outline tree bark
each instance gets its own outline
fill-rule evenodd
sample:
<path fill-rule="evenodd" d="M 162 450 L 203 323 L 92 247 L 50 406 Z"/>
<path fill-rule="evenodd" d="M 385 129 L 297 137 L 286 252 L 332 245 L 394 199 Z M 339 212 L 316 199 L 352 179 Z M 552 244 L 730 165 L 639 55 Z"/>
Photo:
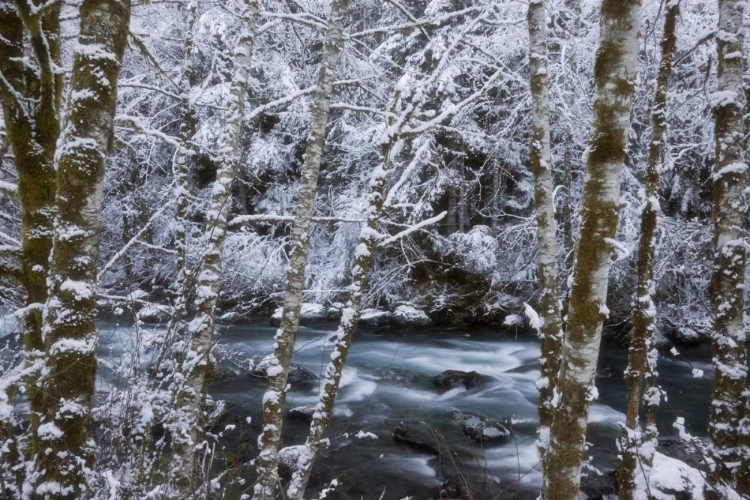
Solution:
<path fill-rule="evenodd" d="M 403 143 L 399 129 L 392 134 L 387 131 L 385 141 L 381 146 L 381 162 L 373 171 L 368 185 L 370 189 L 365 224 L 361 229 L 352 270 L 352 283 L 349 288 L 350 294 L 336 333 L 334 348 L 325 372 L 325 379 L 313 417 L 305 446 L 306 450 L 300 458 L 287 491 L 287 499 L 292 500 L 302 500 L 304 496 L 313 466 L 318 456 L 328 446 L 328 441 L 324 436 L 333 415 L 333 410 L 343 371 L 353 339 L 357 329 L 363 299 L 368 289 L 368 274 L 374 262 L 375 253 L 381 236 L 378 230 L 387 197 L 386 184 L 388 174 L 393 170 L 398 153 Z M 392 115 L 397 111 L 401 100 L 401 92 L 397 91 L 391 107 Z M 417 150 L 414 161 L 427 149 L 428 143 Z M 388 124 L 393 127 L 393 119 Z M 413 109 L 408 114 L 413 115 Z"/>
<path fill-rule="evenodd" d="M 206 247 L 202 256 L 200 272 L 197 278 L 196 301 L 196 315 L 187 326 L 190 345 L 181 369 L 185 380 L 177 395 L 176 408 L 170 426 L 175 454 L 179 457 L 174 464 L 178 485 L 185 492 L 195 489 L 197 446 L 201 443 L 203 431 L 201 413 L 205 403 L 207 378 L 210 367 L 210 355 L 215 327 L 215 312 L 223 266 L 222 254 L 227 227 L 227 218 L 231 197 L 231 186 L 240 162 L 240 141 L 242 132 L 245 97 L 247 91 L 259 12 L 258 0 L 245 0 L 242 16 L 244 25 L 234 56 L 234 73 L 226 106 L 228 110 L 226 125 L 219 140 L 218 152 L 221 156 L 216 178 L 212 190 L 205 237 Z"/>
<path fill-rule="evenodd" d="M 59 111 L 64 77 L 56 68 L 62 66 L 59 16 L 60 4 L 54 4 L 46 11 L 32 15 L 29 3 L 17 2 L 16 7 L 4 1 L 0 6 L 0 70 L 10 88 L 0 84 L 0 94 L 8 137 L 14 156 L 18 179 L 17 195 L 21 206 L 22 235 L 19 279 L 26 293 L 26 310 L 22 319 L 26 361 L 29 366 L 39 365 L 44 349 L 42 337 L 42 307 L 47 298 L 47 274 L 52 243 L 54 206 L 56 189 L 54 163 L 56 144 L 60 131 Z M 30 452 L 35 453 L 39 447 L 36 432 L 42 407 L 43 395 L 36 383 L 37 373 L 33 370 L 25 382 L 30 405 Z M 29 36 L 38 73 L 31 71 L 24 63 L 24 34 Z M 26 104 L 16 100 L 19 95 L 27 99 Z"/>
<path fill-rule="evenodd" d="M 271 500 L 278 484 L 278 451 L 280 446 L 288 371 L 299 325 L 303 294 L 304 278 L 309 241 L 309 233 L 314 204 L 321 159 L 326 136 L 326 128 L 335 73 L 344 41 L 343 34 L 349 0 L 333 0 L 315 95 L 309 134 L 306 147 L 305 162 L 297 202 L 296 216 L 292 231 L 285 297 L 281 323 L 275 337 L 276 345 L 273 353 L 270 357 L 269 381 L 263 400 L 263 431 L 259 439 L 260 453 L 258 459 L 258 481 L 254 490 L 254 500 Z"/>
<path fill-rule="evenodd" d="M 538 329 L 541 345 L 541 375 L 537 383 L 539 391 L 538 409 L 540 422 L 538 431 L 539 439 L 537 443 L 541 459 L 545 456 L 549 443 L 549 434 L 554 411 L 553 398 L 560 361 L 563 337 L 558 278 L 556 227 L 553 194 L 552 165 L 550 149 L 550 110 L 547 69 L 546 10 L 544 0 L 534 0 L 529 3 L 527 14 L 530 52 L 529 60 L 530 70 L 530 87 L 532 103 L 532 124 L 530 138 L 530 169 L 535 179 L 535 203 L 539 252 L 538 277 L 541 296 L 539 305 L 542 322 Z"/>
<path fill-rule="evenodd" d="M 88 493 L 87 482 L 94 460 L 91 412 L 96 370 L 96 330 L 95 326 L 99 222 L 106 157 L 112 146 L 113 122 L 117 101 L 117 80 L 127 39 L 130 11 L 130 0 L 84 0 L 80 8 L 80 32 L 74 54 L 65 126 L 60 138 L 56 154 L 57 186 L 56 213 L 50 271 L 48 298 L 44 313 L 43 333 L 46 349 L 44 377 L 40 379 L 45 396 L 38 432 L 41 448 L 35 456 L 27 480 L 33 497 L 56 499 L 85 497 Z"/>
<path fill-rule="evenodd" d="M 597 396 L 594 379 L 599 351 L 603 321 L 608 314 L 606 303 L 609 270 L 619 214 L 621 172 L 624 164 L 628 129 L 636 78 L 640 16 L 640 0 L 604 0 L 601 7 L 600 44 L 596 55 L 594 113 L 587 166 L 582 195 L 581 227 L 576 250 L 570 299 L 568 329 L 563 345 L 563 357 L 555 397 L 560 402 L 553 419 L 542 496 L 549 500 L 574 500 L 578 498 L 582 460 L 585 447 L 586 426 L 590 404 Z"/>
<path fill-rule="evenodd" d="M 641 229 L 638 247 L 637 268 L 637 287 L 632 315 L 633 335 L 629 351 L 629 362 L 625 374 L 627 393 L 626 420 L 620 445 L 621 457 L 617 472 L 620 498 L 624 500 L 643 498 L 647 495 L 649 477 L 657 444 L 658 431 L 656 426 L 655 413 L 660 401 L 660 390 L 657 383 L 657 370 L 658 352 L 656 348 L 656 308 L 653 301 L 655 291 L 654 270 L 656 259 L 656 235 L 660 206 L 658 198 L 658 190 L 664 159 L 667 137 L 667 97 L 677 42 L 676 26 L 680 11 L 680 0 L 671 0 L 666 3 L 664 25 L 661 43 L 661 59 L 655 84 L 655 92 L 651 115 L 652 132 L 649 146 L 644 189 L 644 200 L 641 209 Z M 643 435 L 638 430 L 641 395 L 643 401 L 645 418 Z M 648 388 L 642 395 L 644 379 Z"/>
<path fill-rule="evenodd" d="M 744 219 L 747 213 L 745 190 L 747 179 L 747 165 L 743 159 L 743 109 L 744 105 L 743 80 L 743 18 L 744 2 L 737 0 L 719 0 L 719 24 L 716 39 L 718 56 L 717 89 L 711 96 L 715 128 L 715 154 L 716 160 L 712 177 L 713 182 L 714 260 L 712 281 L 713 343 L 714 381 L 709 428 L 709 455 L 715 462 L 707 476 L 705 495 L 708 500 L 716 500 L 730 497 L 730 490 L 734 485 L 741 458 L 738 428 L 747 375 L 746 344 L 743 320 L 746 260 L 746 244 L 743 239 Z"/>

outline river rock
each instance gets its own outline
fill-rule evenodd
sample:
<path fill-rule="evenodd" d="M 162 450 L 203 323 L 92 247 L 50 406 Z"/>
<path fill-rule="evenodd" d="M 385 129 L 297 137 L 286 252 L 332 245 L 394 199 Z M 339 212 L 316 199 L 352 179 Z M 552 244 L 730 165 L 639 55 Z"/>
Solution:
<path fill-rule="evenodd" d="M 411 305 L 401 305 L 397 306 L 393 313 L 394 321 L 400 326 L 428 326 L 432 324 L 431 320 L 424 311 L 417 309 Z"/>
<path fill-rule="evenodd" d="M 315 303 L 303 303 L 300 312 L 300 322 L 316 322 L 330 320 L 340 317 L 340 309 L 327 309 L 324 305 Z M 280 326 L 283 311 L 283 307 L 279 307 L 274 312 L 270 320 L 272 326 Z"/>
<path fill-rule="evenodd" d="M 705 472 L 709 471 L 704 457 L 707 457 L 707 444 L 694 436 L 692 444 L 679 439 L 660 439 L 658 446 L 659 452 L 668 457 L 680 461 L 693 468 Z"/>
<path fill-rule="evenodd" d="M 579 500 L 603 500 L 616 496 L 615 480 L 614 471 L 611 471 L 605 474 L 599 475 L 594 472 L 588 471 L 581 475 L 579 491 Z"/>
<path fill-rule="evenodd" d="M 474 414 L 457 411 L 453 411 L 449 413 L 454 423 L 458 425 L 464 435 L 472 440 L 476 442 L 503 442 L 510 438 L 512 432 L 509 424 L 482 416 Z"/>
<path fill-rule="evenodd" d="M 140 322 L 147 324 L 160 324 L 168 322 L 170 317 L 169 311 L 164 307 L 156 305 L 147 305 L 138 311 L 137 318 Z"/>
<path fill-rule="evenodd" d="M 278 452 L 279 466 L 279 472 L 281 477 L 288 480 L 298 468 L 298 461 L 301 454 L 305 447 L 304 445 L 296 445 L 294 446 L 290 446 L 283 448 Z"/>
<path fill-rule="evenodd" d="M 294 383 L 307 382 L 312 381 L 317 379 L 317 375 L 304 367 L 291 363 L 288 376 L 288 383 L 292 384 Z M 264 358 L 256 361 L 250 372 L 250 376 L 262 378 L 269 378 L 268 371 L 270 367 L 270 360 Z"/>
<path fill-rule="evenodd" d="M 446 370 L 433 378 L 432 381 L 435 386 L 442 390 L 448 390 L 460 387 L 468 389 L 493 381 L 492 377 L 481 374 L 475 371 L 468 372 L 456 370 Z"/>
<path fill-rule="evenodd" d="M 704 481 L 704 474 L 696 468 L 691 467 L 685 463 L 657 452 L 654 456 L 654 460 L 651 474 L 649 478 L 649 485 L 653 497 L 662 500 L 691 500 L 703 497 Z"/>
<path fill-rule="evenodd" d="M 421 440 L 415 437 L 405 422 L 400 422 L 393 434 L 393 438 L 396 443 L 402 444 L 407 446 L 415 451 L 436 456 L 440 454 L 439 449 L 431 444 Z"/>
<path fill-rule="evenodd" d="M 360 322 L 368 326 L 378 327 L 383 326 L 390 326 L 395 324 L 395 319 L 392 312 L 374 309 L 364 309 L 360 315 Z"/>
<path fill-rule="evenodd" d="M 288 418 L 295 420 L 300 420 L 306 422 L 312 422 L 315 409 L 314 407 L 306 406 L 301 406 L 290 409 L 287 414 Z"/>
<path fill-rule="evenodd" d="M 454 477 L 449 477 L 441 483 L 440 487 L 439 498 L 442 500 L 461 500 L 465 498 L 463 494 L 461 482 Z"/>

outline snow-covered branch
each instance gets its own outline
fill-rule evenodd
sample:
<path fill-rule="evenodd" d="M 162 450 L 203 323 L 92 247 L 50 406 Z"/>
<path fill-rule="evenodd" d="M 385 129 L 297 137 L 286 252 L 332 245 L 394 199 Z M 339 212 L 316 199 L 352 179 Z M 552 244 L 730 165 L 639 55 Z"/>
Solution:
<path fill-rule="evenodd" d="M 402 238 L 407 236 L 410 234 L 423 229 L 428 226 L 432 225 L 442 220 L 446 217 L 447 213 L 446 210 L 438 215 L 420 222 L 394 235 L 384 239 L 378 244 L 378 247 L 383 247 L 397 241 Z"/>

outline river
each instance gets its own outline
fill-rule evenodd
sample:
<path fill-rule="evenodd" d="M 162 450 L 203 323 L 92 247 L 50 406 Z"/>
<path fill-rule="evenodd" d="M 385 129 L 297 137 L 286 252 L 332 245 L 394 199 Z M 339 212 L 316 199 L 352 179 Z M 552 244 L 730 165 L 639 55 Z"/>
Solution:
<path fill-rule="evenodd" d="M 501 335 L 488 329 L 360 329 L 348 359 L 330 433 L 332 446 L 321 459 L 311 481 L 311 489 L 318 490 L 336 476 L 345 491 L 335 498 L 379 499 L 385 489 L 385 499 L 400 499 L 410 496 L 416 500 L 439 497 L 440 484 L 449 478 L 474 490 L 474 498 L 537 498 L 541 479 L 535 443 L 537 381 L 540 351 L 536 337 L 528 332 Z M 240 450 L 239 442 L 254 446 L 261 425 L 260 408 L 265 382 L 244 372 L 252 358 L 271 352 L 275 327 L 254 323 L 224 327 L 219 337 L 220 364 L 239 373 L 211 384 L 210 395 L 228 402 L 228 411 L 221 424 L 253 420 L 233 437 L 230 432 L 223 442 L 230 451 Z M 662 405 L 658 415 L 661 437 L 674 436 L 673 422 L 678 415 L 685 418 L 688 432 L 704 437 L 707 425 L 711 382 L 710 349 L 706 345 L 677 354 L 664 352 L 659 365 L 660 383 L 668 396 L 668 403 Z M 592 465 L 606 476 L 615 462 L 619 425 L 624 419 L 625 388 L 622 378 L 628 351 L 612 338 L 603 343 L 596 383 L 600 397 L 591 410 L 587 440 Z M 501 420 L 512 419 L 514 430 L 511 438 L 502 443 L 481 445 L 466 438 L 448 415 L 453 409 Z M 333 347 L 328 342 L 336 326 L 301 327 L 293 362 L 320 375 Z M 100 324 L 100 390 L 107 391 L 108 366 L 132 346 L 130 327 L 108 322 Z M 475 370 L 493 379 L 469 390 L 461 388 L 441 392 L 432 384 L 432 377 L 446 370 Z M 315 406 L 320 380 L 293 384 L 288 394 L 287 407 Z M 413 437 L 441 450 L 439 457 L 393 441 L 393 432 L 402 421 L 407 424 Z M 284 431 L 285 445 L 302 444 L 307 434 L 308 423 L 287 418 Z M 694 367 L 704 371 L 703 377 L 693 377 Z M 586 473 L 596 482 L 597 472 L 589 469 Z M 145 327 L 145 331 L 155 333 L 161 327 Z M 361 430 L 367 437 L 355 437 Z"/>

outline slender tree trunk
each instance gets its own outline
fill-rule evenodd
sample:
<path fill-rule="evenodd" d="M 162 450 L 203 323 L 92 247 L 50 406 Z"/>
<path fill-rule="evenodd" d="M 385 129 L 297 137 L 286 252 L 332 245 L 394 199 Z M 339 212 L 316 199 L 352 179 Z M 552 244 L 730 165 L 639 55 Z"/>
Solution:
<path fill-rule="evenodd" d="M 372 266 L 376 249 L 379 242 L 378 226 L 383 212 L 387 176 L 393 168 L 394 160 L 392 152 L 398 150 L 393 142 L 382 148 L 382 162 L 372 173 L 369 184 L 371 190 L 365 224 L 360 233 L 352 271 L 352 281 L 350 294 L 336 333 L 336 339 L 330 361 L 325 372 L 325 380 L 320 392 L 320 398 L 315 410 L 306 444 L 307 451 L 299 462 L 287 492 L 287 499 L 292 500 L 302 500 L 315 460 L 328 444 L 324 436 L 333 414 L 333 409 L 343 371 L 352 341 L 357 328 L 363 299 L 367 292 L 368 284 L 368 274 Z"/>
<path fill-rule="evenodd" d="M 744 220 L 747 214 L 745 191 L 747 179 L 747 166 L 743 159 L 743 109 L 744 105 L 743 80 L 743 37 L 742 32 L 744 2 L 737 0 L 719 0 L 719 25 L 716 38 L 718 57 L 718 84 L 716 92 L 711 96 L 715 127 L 715 163 L 713 175 L 714 260 L 712 282 L 714 382 L 709 429 L 709 455 L 715 462 L 707 476 L 705 495 L 708 500 L 729 498 L 741 458 L 738 433 L 740 414 L 747 376 L 746 343 L 743 320 L 746 259 L 746 244 L 743 239 Z"/>
<path fill-rule="evenodd" d="M 469 207 L 468 192 L 466 186 L 466 157 L 462 155 L 462 156 L 458 158 L 459 164 L 459 183 L 458 206 L 458 222 L 457 226 L 459 232 L 464 233 L 467 231 L 470 225 Z"/>
<path fill-rule="evenodd" d="M 234 74 L 226 107 L 229 111 L 226 124 L 219 141 L 220 165 L 212 190 L 206 230 L 206 248 L 203 253 L 200 272 L 197 278 L 196 302 L 197 310 L 195 318 L 189 323 L 190 345 L 182 369 L 185 382 L 178 395 L 176 420 L 172 426 L 172 437 L 176 454 L 180 457 L 176 462 L 178 483 L 184 491 L 195 489 L 198 485 L 194 483 L 196 468 L 196 448 L 202 440 L 202 424 L 201 413 L 205 402 L 207 377 L 210 366 L 210 355 L 215 326 L 215 313 L 223 265 L 222 254 L 226 231 L 228 209 L 231 201 L 231 188 L 240 160 L 240 141 L 242 132 L 245 95 L 247 91 L 255 39 L 259 5 L 258 0 L 245 0 L 243 17 L 244 25 L 234 56 Z"/>
<path fill-rule="evenodd" d="M 543 498 L 551 500 L 574 500 L 578 498 L 582 460 L 585 447 L 586 426 L 590 404 L 597 396 L 594 379 L 600 344 L 603 321 L 607 316 L 606 304 L 609 270 L 619 214 L 621 172 L 624 163 L 630 115 L 636 79 L 640 16 L 640 0 L 604 0 L 601 7 L 600 44 L 596 55 L 594 113 L 587 166 L 582 196 L 580 237 L 577 244 L 570 298 L 568 330 L 563 345 L 563 356 L 556 391 L 559 402 L 552 423 L 550 445 L 546 457 L 547 474 L 544 479 Z"/>
<path fill-rule="evenodd" d="M 292 232 L 285 296 L 281 325 L 275 336 L 275 348 L 270 360 L 268 387 L 263 399 L 263 431 L 259 439 L 260 451 L 258 459 L 258 480 L 254 492 L 254 500 L 267 500 L 273 498 L 278 482 L 278 451 L 281 444 L 281 437 L 288 371 L 299 326 L 311 218 L 313 212 L 317 182 L 326 133 L 326 127 L 334 78 L 344 40 L 343 35 L 349 0 L 333 0 L 328 23 L 328 31 L 323 53 L 314 100 L 310 130 L 307 142 L 304 167 L 297 202 L 296 216 Z"/>
<path fill-rule="evenodd" d="M 388 136 L 381 146 L 381 162 L 373 171 L 368 185 L 371 189 L 368 199 L 368 207 L 365 219 L 365 224 L 361 229 L 352 270 L 352 283 L 349 288 L 350 294 L 336 333 L 334 348 L 325 372 L 325 382 L 320 391 L 319 400 L 314 413 L 305 447 L 306 451 L 301 455 L 287 491 L 287 499 L 292 500 L 302 500 L 316 459 L 329 443 L 324 437 L 333 415 L 333 410 L 343 371 L 353 339 L 357 329 L 361 310 L 362 301 L 368 290 L 368 275 L 374 261 L 375 254 L 380 238 L 378 228 L 387 196 L 386 185 L 388 174 L 393 170 L 398 152 L 401 148 L 403 141 L 398 132 Z M 400 90 L 395 96 L 391 110 L 394 115 L 400 104 L 401 95 Z M 416 154 L 415 161 L 426 150 L 420 147 Z M 413 107 L 408 113 L 413 115 Z"/>
<path fill-rule="evenodd" d="M 575 145 L 572 124 L 569 124 L 565 139 L 562 184 L 565 194 L 565 201 L 558 213 L 558 224 L 562 229 L 564 257 L 562 264 L 564 277 L 572 273 L 574 251 L 573 216 L 573 172 L 576 167 L 573 151 Z M 568 65 L 569 75 L 575 77 L 579 72 L 577 55 L 575 49 L 580 30 L 581 18 L 581 5 L 580 0 L 566 0 L 565 4 L 570 11 L 571 18 L 568 25 L 570 30 L 569 41 L 574 42 L 569 44 Z M 567 295 L 568 291 L 564 280 L 563 283 L 563 295 Z M 567 91 L 574 96 L 577 92 L 574 87 Z M 564 305 L 567 310 L 567 300 Z M 563 317 L 568 312 L 564 310 Z"/>
<path fill-rule="evenodd" d="M 180 82 L 181 97 L 179 114 L 180 118 L 179 139 L 180 145 L 175 154 L 173 169 L 175 184 L 174 193 L 176 200 L 174 230 L 174 247 L 177 252 L 174 308 L 167 334 L 167 342 L 184 339 L 185 321 L 187 314 L 187 300 L 189 292 L 188 280 L 189 276 L 188 263 L 187 234 L 186 230 L 189 201 L 189 177 L 191 153 L 187 145 L 195 133 L 197 126 L 197 118 L 189 94 L 194 83 L 196 70 L 193 60 L 193 33 L 197 19 L 198 7 L 198 0 L 191 0 L 187 6 L 187 34 L 185 42 L 185 65 Z"/>
<path fill-rule="evenodd" d="M 739 441 L 741 452 L 741 461 L 737 476 L 737 492 L 744 498 L 750 498 L 750 388 L 744 394 L 743 418 L 740 422 L 740 431 Z"/>
<path fill-rule="evenodd" d="M 618 468 L 619 497 L 623 500 L 644 498 L 648 490 L 648 481 L 657 444 L 658 431 L 656 426 L 655 413 L 660 401 L 660 392 L 657 383 L 656 364 L 659 356 L 656 347 L 656 308 L 653 301 L 653 295 L 655 291 L 654 272 L 656 257 L 656 235 L 659 211 L 658 190 L 663 164 L 667 135 L 667 96 L 677 42 L 676 27 L 680 9 L 680 0 L 670 0 L 666 4 L 664 30 L 661 42 L 661 60 L 655 85 L 655 92 L 651 115 L 652 131 L 646 170 L 644 202 L 641 208 L 641 230 L 638 248 L 637 269 L 638 281 L 632 318 L 633 324 L 633 335 L 629 352 L 629 363 L 625 373 L 627 392 L 626 420 L 621 443 L 621 461 Z M 641 395 L 643 401 L 645 417 L 643 436 L 638 430 Z M 647 390 L 641 394 L 645 377 Z"/>
<path fill-rule="evenodd" d="M 550 109 L 547 70 L 546 11 L 544 0 L 530 1 L 527 15 L 530 52 L 530 87 L 532 102 L 532 125 L 530 141 L 530 167 L 535 179 L 535 203 L 539 252 L 538 277 L 541 294 L 540 305 L 542 324 L 538 330 L 541 343 L 541 376 L 537 383 L 540 392 L 538 406 L 540 423 L 538 447 L 542 460 L 549 446 L 549 435 L 554 409 L 552 401 L 559 369 L 563 338 L 558 277 L 556 227 L 553 194 L 552 165 L 550 150 Z"/>
<path fill-rule="evenodd" d="M 127 39 L 130 11 L 130 0 L 84 0 L 80 8 L 80 33 L 74 55 L 65 127 L 60 138 L 56 154 L 57 180 L 57 208 L 49 277 L 49 297 L 45 308 L 43 334 L 47 352 L 42 382 L 45 399 L 38 434 L 42 449 L 36 455 L 28 480 L 34 497 L 56 499 L 85 497 L 88 493 L 87 480 L 94 461 L 91 412 L 96 370 L 96 331 L 95 327 L 99 220 L 106 157 L 111 148 L 117 97 L 117 80 Z"/>
<path fill-rule="evenodd" d="M 42 336 L 42 307 L 47 298 L 47 274 L 52 243 L 54 206 L 56 189 L 54 163 L 56 144 L 60 131 L 59 112 L 64 76 L 54 68 L 61 66 L 60 30 L 59 20 L 60 4 L 54 4 L 45 12 L 31 15 L 29 3 L 19 2 L 15 8 L 9 3 L 5 2 L 0 5 L 0 71 L 14 91 L 0 84 L 0 95 L 8 138 L 14 154 L 18 180 L 17 195 L 21 204 L 22 238 L 19 279 L 26 292 L 26 310 L 22 320 L 24 335 L 26 362 L 29 366 L 39 365 L 44 351 Z M 38 448 L 36 433 L 42 408 L 43 394 L 36 383 L 38 373 L 32 372 L 25 382 L 30 405 L 30 452 L 35 453 Z M 33 73 L 24 63 L 24 33 L 29 35 L 39 73 Z M 18 95 L 28 98 L 28 103 L 17 102 Z M 38 104 L 32 106 L 27 104 L 34 101 Z"/>

